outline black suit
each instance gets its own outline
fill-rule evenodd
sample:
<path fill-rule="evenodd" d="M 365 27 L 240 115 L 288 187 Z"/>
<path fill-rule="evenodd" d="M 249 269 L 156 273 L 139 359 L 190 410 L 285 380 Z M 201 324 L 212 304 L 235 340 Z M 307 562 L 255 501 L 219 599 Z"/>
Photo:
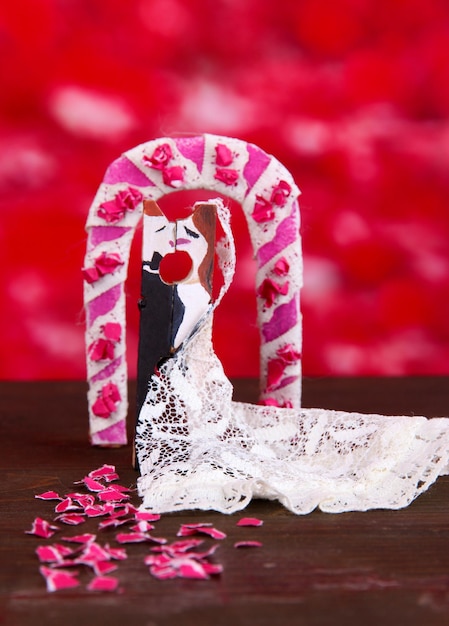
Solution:
<path fill-rule="evenodd" d="M 147 393 L 149 380 L 159 362 L 171 355 L 173 349 L 175 337 L 184 316 L 185 307 L 179 297 L 177 287 L 173 285 L 167 285 L 160 278 L 159 274 L 147 271 L 144 266 L 149 266 L 153 271 L 158 269 L 161 256 L 155 253 L 151 262 L 143 262 L 141 289 L 141 298 L 139 302 L 140 316 L 137 382 L 137 417 L 144 402 Z"/>

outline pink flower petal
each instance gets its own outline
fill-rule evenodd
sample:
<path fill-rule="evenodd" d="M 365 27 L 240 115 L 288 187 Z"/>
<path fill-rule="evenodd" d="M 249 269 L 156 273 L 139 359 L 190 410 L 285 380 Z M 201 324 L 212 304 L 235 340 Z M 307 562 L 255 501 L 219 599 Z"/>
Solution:
<path fill-rule="evenodd" d="M 26 534 L 34 535 L 43 538 L 48 538 L 52 537 L 59 528 L 58 526 L 52 525 L 47 521 L 39 517 L 38 517 L 33 521 L 31 530 L 25 531 L 25 535 Z"/>
<path fill-rule="evenodd" d="M 104 502 L 119 502 L 129 498 L 130 496 L 121 492 L 121 491 L 117 489 L 113 486 L 112 486 L 105 489 L 98 494 L 99 499 Z"/>
<path fill-rule="evenodd" d="M 189 554 L 188 552 L 189 557 L 194 559 L 203 561 L 213 555 L 219 547 L 219 544 L 213 544 L 210 548 L 204 551 L 200 552 L 189 551 Z"/>
<path fill-rule="evenodd" d="M 239 178 L 239 174 L 238 170 L 225 168 L 220 168 L 216 167 L 214 178 L 220 181 L 229 186 L 234 185 Z"/>
<path fill-rule="evenodd" d="M 143 511 L 138 511 L 135 513 L 135 517 L 136 521 L 144 520 L 145 521 L 151 522 L 155 521 L 159 521 L 161 517 L 159 514 L 154 514 L 149 512 Z"/>
<path fill-rule="evenodd" d="M 130 543 L 140 543 L 144 542 L 149 541 L 149 537 L 147 534 L 138 532 L 134 532 L 130 533 L 118 533 L 116 536 L 116 541 L 121 544 Z"/>
<path fill-rule="evenodd" d="M 198 523 L 196 524 L 183 524 L 177 534 L 180 537 L 193 535 L 199 533 L 208 535 L 215 539 L 220 540 L 226 538 L 226 534 L 223 532 L 211 527 L 211 524 L 205 523 Z"/>
<path fill-rule="evenodd" d="M 86 588 L 90 591 L 109 591 L 107 592 L 115 591 L 118 587 L 119 581 L 116 577 L 108 576 L 96 576 L 89 584 Z"/>
<path fill-rule="evenodd" d="M 176 571 L 169 566 L 159 566 L 155 565 L 150 567 L 150 573 L 156 578 L 160 580 L 164 580 L 176 578 L 178 575 Z"/>
<path fill-rule="evenodd" d="M 178 577 L 197 579 L 208 579 L 210 574 L 217 574 L 221 572 L 221 567 L 201 562 L 189 557 L 191 556 L 169 557 L 162 555 L 156 557 L 150 555 L 145 559 L 145 563 L 150 566 L 150 573 L 157 578 L 163 580 Z"/>
<path fill-rule="evenodd" d="M 165 565 L 171 561 L 171 558 L 165 554 L 157 554 L 159 555 L 152 554 L 148 554 L 144 559 L 144 563 L 147 565 L 155 565 L 160 566 Z M 155 551 L 159 548 L 152 548 L 152 551 Z"/>
<path fill-rule="evenodd" d="M 109 489 L 115 489 L 116 491 L 125 492 L 130 492 L 132 491 L 130 488 L 123 485 L 118 484 L 114 484 L 109 487 Z M 126 505 L 128 508 L 134 506 L 132 505 L 128 504 Z"/>
<path fill-rule="evenodd" d="M 71 542 L 75 543 L 86 544 L 92 541 L 95 541 L 96 537 L 96 535 L 95 534 L 85 533 L 86 534 L 82 534 L 70 537 L 62 537 L 63 540 L 67 542 Z"/>
<path fill-rule="evenodd" d="M 68 525 L 79 525 L 85 522 L 86 518 L 82 515 L 78 514 L 63 513 L 63 514 L 56 516 L 56 520 Z"/>
<path fill-rule="evenodd" d="M 92 505 L 94 506 L 89 506 L 85 507 L 84 512 L 87 517 L 91 518 L 104 516 L 108 514 L 109 514 L 109 512 L 104 506 L 100 505 Z"/>
<path fill-rule="evenodd" d="M 60 569 L 56 570 L 43 566 L 39 570 L 46 581 L 48 592 L 54 592 L 63 589 L 73 588 L 79 586 L 79 582 L 77 579 L 78 571 L 72 572 Z"/>
<path fill-rule="evenodd" d="M 215 148 L 216 154 L 216 165 L 220 167 L 227 167 L 232 163 L 233 159 L 233 155 L 230 149 L 224 144 L 217 144 Z"/>
<path fill-rule="evenodd" d="M 152 552 L 162 552 L 168 554 L 172 556 L 177 556 L 203 544 L 205 542 L 201 539 L 189 539 L 185 540 L 177 541 L 167 545 L 152 548 Z"/>
<path fill-rule="evenodd" d="M 40 562 L 55 563 L 61 563 L 66 556 L 73 554 L 73 550 L 67 547 L 59 545 L 39 546 L 36 549 L 36 553 L 38 557 Z"/>
<path fill-rule="evenodd" d="M 110 482 L 111 478 L 109 477 L 114 476 L 114 479 L 118 478 L 118 474 L 116 473 L 116 469 L 114 465 L 110 465 L 104 464 L 104 465 L 88 473 L 88 477 L 92 479 L 98 479 L 103 478 Z M 106 335 L 106 327 L 113 326 L 120 326 L 119 324 L 109 323 L 105 325 L 104 330 Z M 107 337 L 111 339 L 113 337 Z"/>
<path fill-rule="evenodd" d="M 36 499 L 49 500 L 62 500 L 61 496 L 56 492 L 54 491 L 47 491 L 45 492 L 35 496 Z"/>
<path fill-rule="evenodd" d="M 66 497 L 65 499 L 58 503 L 55 508 L 55 512 L 58 513 L 62 513 L 71 510 L 78 510 L 80 509 L 79 505 L 73 503 L 72 499 L 70 497 Z"/>
<path fill-rule="evenodd" d="M 257 518 L 249 517 L 244 517 L 239 520 L 236 525 L 240 527 L 241 526 L 251 526 L 256 527 L 261 526 L 263 525 L 263 521 Z"/>
<path fill-rule="evenodd" d="M 206 562 L 202 562 L 202 566 L 204 571 L 208 576 L 221 574 L 223 571 L 223 566 L 220 564 L 214 564 Z"/>
<path fill-rule="evenodd" d="M 110 558 L 114 560 L 123 560 L 127 559 L 127 553 L 125 549 L 123 548 L 113 548 L 108 545 L 110 544 L 106 544 L 104 549 L 106 550 L 109 555 Z"/>
<path fill-rule="evenodd" d="M 83 509 L 89 506 L 93 506 L 95 502 L 95 497 L 91 494 L 84 494 L 75 492 L 67 494 L 67 497 L 71 498 L 75 502 L 80 505 Z M 82 484 L 85 481 L 81 481 Z"/>
<path fill-rule="evenodd" d="M 120 518 L 114 517 L 105 520 L 99 523 L 99 529 L 103 529 L 112 527 L 115 528 L 128 523 L 132 520 L 129 518 Z"/>
<path fill-rule="evenodd" d="M 154 529 L 156 527 L 150 523 L 144 520 L 142 520 L 137 523 L 131 526 L 130 529 L 137 532 L 148 532 Z"/>
<path fill-rule="evenodd" d="M 240 541 L 235 543 L 234 544 L 234 548 L 259 547 L 262 547 L 262 543 L 258 541 Z"/>
<path fill-rule="evenodd" d="M 53 545 L 53 549 L 54 548 L 65 558 L 72 555 L 78 548 L 75 549 L 68 546 L 63 545 L 63 544 L 56 543 L 54 544 Z"/>
<path fill-rule="evenodd" d="M 88 476 L 86 476 L 82 481 L 86 487 L 89 491 L 94 492 L 100 492 L 104 490 L 105 488 L 104 484 L 100 483 L 99 481 L 95 480 Z"/>
<path fill-rule="evenodd" d="M 94 572 L 97 576 L 106 575 L 118 569 L 117 565 L 108 561 L 92 561 L 92 563 L 85 563 L 91 566 Z"/>
<path fill-rule="evenodd" d="M 152 535 L 148 534 L 147 533 L 148 540 L 149 540 L 154 543 L 156 543 L 160 545 L 166 544 L 167 543 L 167 539 L 162 537 L 156 537 Z"/>
<path fill-rule="evenodd" d="M 208 579 L 208 575 L 205 571 L 204 568 L 200 562 L 190 559 L 184 559 L 177 567 L 180 577 L 186 578 L 199 579 Z"/>
<path fill-rule="evenodd" d="M 214 528 L 202 528 L 204 529 L 199 529 L 199 532 L 207 535 L 211 537 L 216 540 L 222 540 L 226 538 L 227 536 L 225 533 Z"/>
<path fill-rule="evenodd" d="M 91 562 L 92 561 L 102 561 L 109 560 L 110 556 L 109 551 L 101 546 L 96 542 L 88 542 L 85 547 L 80 557 L 80 559 Z"/>

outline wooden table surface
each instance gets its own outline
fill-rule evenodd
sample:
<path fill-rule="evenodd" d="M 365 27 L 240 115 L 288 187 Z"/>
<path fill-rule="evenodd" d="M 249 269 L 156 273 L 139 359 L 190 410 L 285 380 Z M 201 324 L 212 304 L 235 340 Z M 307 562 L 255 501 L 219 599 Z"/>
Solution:
<path fill-rule="evenodd" d="M 131 465 L 131 446 L 117 449 L 92 448 L 87 441 L 87 421 L 84 384 L 79 382 L 38 383 L 1 383 L 0 388 L 1 545 L 0 624 L 10 626 L 42 625 L 73 626 L 132 624 L 138 626 L 194 625 L 227 626 L 337 625 L 426 626 L 449 624 L 449 477 L 443 477 L 406 509 L 398 511 L 379 510 L 362 513 L 327 514 L 317 511 L 305 516 L 294 516 L 277 503 L 254 500 L 244 512 L 229 516 L 213 512 L 190 511 L 163 516 L 157 524 L 157 534 L 173 541 L 181 523 L 209 522 L 227 534 L 213 559 L 224 566 L 223 574 L 205 581 L 182 579 L 160 581 L 150 576 L 142 560 L 149 550 L 148 544 L 127 545 L 128 559 L 119 563 L 120 590 L 112 593 L 86 591 L 87 574 L 81 573 L 82 587 L 48 594 L 35 552 L 36 546 L 50 542 L 25 534 L 36 516 L 52 519 L 54 504 L 35 499 L 34 495 L 50 489 L 64 494 L 74 490 L 73 483 L 103 463 L 115 464 L 123 485 L 134 486 L 137 476 Z M 449 415 L 449 380 L 442 378 L 352 378 L 304 380 L 304 405 L 390 414 L 420 414 L 435 416 Z M 235 399 L 254 400 L 257 388 L 255 381 L 240 380 L 235 382 Z M 238 528 L 235 523 L 242 515 L 263 518 L 264 526 L 257 528 Z M 256 538 L 264 544 L 259 548 L 235 549 L 234 541 Z M 97 527 L 99 520 L 90 520 L 76 531 L 88 532 Z M 114 531 L 105 530 L 103 536 L 114 545 Z"/>

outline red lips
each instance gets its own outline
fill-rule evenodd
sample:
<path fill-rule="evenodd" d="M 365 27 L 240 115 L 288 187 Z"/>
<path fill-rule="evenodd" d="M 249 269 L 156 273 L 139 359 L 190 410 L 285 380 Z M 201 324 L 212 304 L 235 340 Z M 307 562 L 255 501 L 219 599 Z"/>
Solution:
<path fill-rule="evenodd" d="M 166 254 L 162 259 L 160 263 L 159 272 L 160 276 L 164 283 L 169 284 L 175 284 L 183 281 L 190 275 L 193 266 L 193 262 L 190 256 L 186 251 L 180 250 L 175 250 L 174 252 Z"/>

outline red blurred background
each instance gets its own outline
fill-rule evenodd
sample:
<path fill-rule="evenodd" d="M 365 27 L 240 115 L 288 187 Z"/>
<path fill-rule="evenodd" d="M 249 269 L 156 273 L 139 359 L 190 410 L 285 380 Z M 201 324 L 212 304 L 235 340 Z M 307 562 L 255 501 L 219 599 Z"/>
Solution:
<path fill-rule="evenodd" d="M 2 4 L 0 11 L 0 183 L 1 201 L 0 254 L 2 271 L 0 317 L 2 337 L 0 377 L 4 379 L 84 378 L 84 355 L 81 269 L 85 247 L 84 224 L 90 204 L 109 163 L 125 150 L 150 139 L 171 134 L 208 132 L 233 136 L 255 143 L 285 164 L 300 186 L 305 277 L 303 297 L 305 375 L 449 374 L 449 2 L 443 0 L 135 0 L 21 0 Z M 239 278 L 217 312 L 216 345 L 230 376 L 255 376 L 259 370 L 252 260 L 243 217 L 235 210 L 235 229 L 240 249 Z M 128 285 L 130 371 L 134 376 L 139 280 L 138 245 Z"/>

